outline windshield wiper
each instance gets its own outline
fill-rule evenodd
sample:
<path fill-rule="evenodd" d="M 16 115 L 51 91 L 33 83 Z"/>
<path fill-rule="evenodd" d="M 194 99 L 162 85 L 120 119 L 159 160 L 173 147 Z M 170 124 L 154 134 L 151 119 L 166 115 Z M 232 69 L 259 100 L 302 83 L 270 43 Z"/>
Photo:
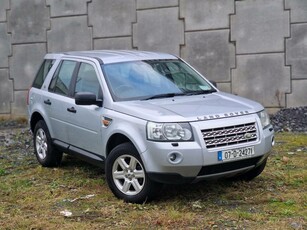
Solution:
<path fill-rule="evenodd" d="M 189 96 L 190 95 L 196 95 L 205 94 L 209 94 L 217 91 L 214 89 L 210 89 L 208 90 L 193 91 L 190 91 L 185 94 Z"/>
<path fill-rule="evenodd" d="M 217 91 L 215 89 L 211 89 L 209 90 L 192 91 L 190 91 L 183 93 L 170 93 L 160 94 L 154 95 L 144 99 L 142 100 L 148 100 L 162 98 L 168 98 L 177 96 L 181 96 L 185 95 L 189 96 L 192 95 L 209 94 Z"/>
<path fill-rule="evenodd" d="M 166 93 L 164 94 L 160 94 L 154 95 L 144 99 L 142 100 L 148 100 L 162 98 L 168 98 L 178 96 L 187 95 L 184 93 Z"/>

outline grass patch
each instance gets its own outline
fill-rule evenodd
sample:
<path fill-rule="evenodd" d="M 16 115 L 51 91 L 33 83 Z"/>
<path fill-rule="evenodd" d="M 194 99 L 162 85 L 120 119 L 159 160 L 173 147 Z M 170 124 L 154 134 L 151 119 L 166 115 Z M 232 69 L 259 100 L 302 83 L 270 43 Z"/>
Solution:
<path fill-rule="evenodd" d="M 102 228 L 123 229 L 190 229 L 281 229 L 306 229 L 307 192 L 307 135 L 284 133 L 276 135 L 276 145 L 270 157 L 266 168 L 261 176 L 250 182 L 213 181 L 187 185 L 165 185 L 160 195 L 154 202 L 143 204 L 128 204 L 115 198 L 107 186 L 102 170 L 66 155 L 61 168 L 43 168 L 37 164 L 32 147 L 21 151 L 11 146 L 0 146 L 0 226 L 4 229 L 98 229 Z M 30 134 L 22 130 L 14 136 L 17 138 L 16 145 L 21 146 L 32 138 L 23 136 Z M 61 213 L 65 211 L 72 214 L 65 216 Z"/>

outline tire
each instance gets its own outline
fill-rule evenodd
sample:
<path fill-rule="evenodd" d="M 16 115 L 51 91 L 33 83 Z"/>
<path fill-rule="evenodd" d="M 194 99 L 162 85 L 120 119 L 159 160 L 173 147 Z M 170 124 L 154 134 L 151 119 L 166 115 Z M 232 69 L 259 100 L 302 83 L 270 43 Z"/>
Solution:
<path fill-rule="evenodd" d="M 39 163 L 44 167 L 55 167 L 59 166 L 62 160 L 63 153 L 56 149 L 52 142 L 52 140 L 48 129 L 46 123 L 42 120 L 41 120 L 36 123 L 34 130 L 33 137 L 34 148 L 34 152 Z"/>
<path fill-rule="evenodd" d="M 260 165 L 253 169 L 237 176 L 233 177 L 233 179 L 238 180 L 250 181 L 257 177 L 257 176 L 261 174 L 265 167 L 267 162 L 267 159 L 265 159 Z"/>
<path fill-rule="evenodd" d="M 153 199 L 160 189 L 162 185 L 149 179 L 143 164 L 138 152 L 134 146 L 130 143 L 124 143 L 117 146 L 111 151 L 106 160 L 106 176 L 107 182 L 111 190 L 116 197 L 122 199 L 127 202 L 136 203 L 143 203 L 152 199 Z"/>

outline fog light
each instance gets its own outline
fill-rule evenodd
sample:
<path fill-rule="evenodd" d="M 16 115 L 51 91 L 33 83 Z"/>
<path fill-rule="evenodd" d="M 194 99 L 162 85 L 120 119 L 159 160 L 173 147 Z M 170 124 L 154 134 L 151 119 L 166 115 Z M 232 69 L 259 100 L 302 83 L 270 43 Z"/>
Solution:
<path fill-rule="evenodd" d="M 183 159 L 183 155 L 181 153 L 177 152 L 172 152 L 168 154 L 167 158 L 169 163 L 173 164 L 177 164 L 181 163 Z"/>
<path fill-rule="evenodd" d="M 275 144 L 275 139 L 273 135 L 272 140 L 272 142 L 271 143 L 273 147 Z"/>
<path fill-rule="evenodd" d="M 175 161 L 177 157 L 175 153 L 172 153 L 172 155 L 171 153 L 169 157 L 170 161 Z"/>

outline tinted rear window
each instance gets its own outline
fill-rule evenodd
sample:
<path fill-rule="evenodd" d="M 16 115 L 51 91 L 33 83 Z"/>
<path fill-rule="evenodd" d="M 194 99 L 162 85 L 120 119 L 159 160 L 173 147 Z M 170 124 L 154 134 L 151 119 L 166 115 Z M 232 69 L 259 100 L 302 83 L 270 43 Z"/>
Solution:
<path fill-rule="evenodd" d="M 37 74 L 33 83 L 32 87 L 39 88 L 41 88 L 48 73 L 53 65 L 55 61 L 54 59 L 45 59 L 42 64 Z"/>

